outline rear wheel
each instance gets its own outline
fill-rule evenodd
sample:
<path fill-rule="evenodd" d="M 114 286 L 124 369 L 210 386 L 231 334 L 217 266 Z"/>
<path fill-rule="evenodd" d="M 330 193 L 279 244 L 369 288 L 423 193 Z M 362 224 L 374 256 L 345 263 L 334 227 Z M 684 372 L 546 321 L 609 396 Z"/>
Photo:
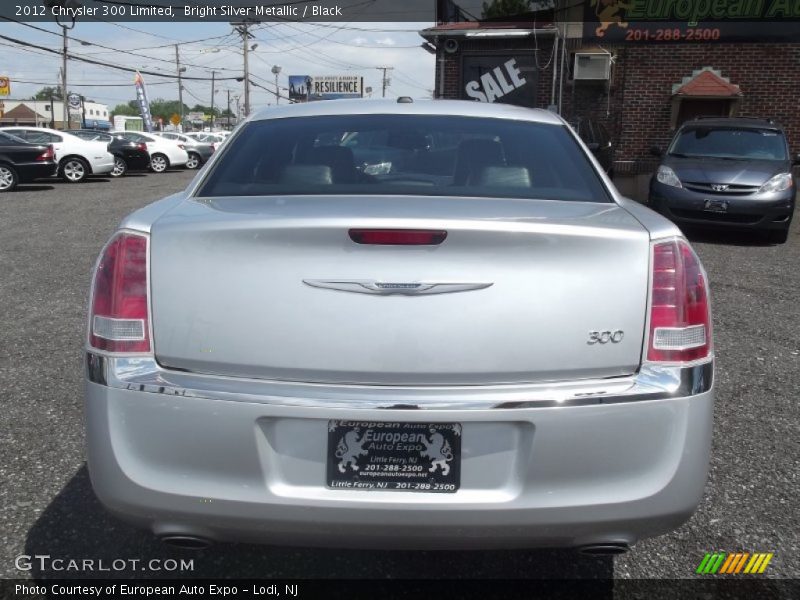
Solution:
<path fill-rule="evenodd" d="M 0 164 L 0 193 L 13 190 L 18 185 L 18 176 L 15 170 L 10 165 Z"/>
<path fill-rule="evenodd" d="M 110 174 L 113 177 L 122 177 L 127 173 L 128 167 L 126 162 L 123 158 L 115 156 L 114 161 L 114 167 Z"/>
<path fill-rule="evenodd" d="M 776 230 L 771 230 L 767 232 L 767 238 L 769 242 L 776 244 L 783 244 L 787 242 L 788 238 L 789 228 L 787 228 Z"/>
<path fill-rule="evenodd" d="M 84 181 L 87 177 L 89 173 L 89 169 L 88 165 L 83 159 L 76 157 L 72 157 L 64 160 L 61 165 L 60 172 L 62 179 L 69 183 L 79 183 Z"/>
<path fill-rule="evenodd" d="M 152 171 L 156 173 L 163 173 L 168 169 L 169 165 L 169 160 L 165 155 L 161 154 L 156 154 L 151 157 L 151 161 L 150 166 Z"/>
<path fill-rule="evenodd" d="M 192 170 L 198 169 L 201 164 L 201 159 L 199 155 L 195 153 L 189 153 L 189 157 L 185 167 Z"/>

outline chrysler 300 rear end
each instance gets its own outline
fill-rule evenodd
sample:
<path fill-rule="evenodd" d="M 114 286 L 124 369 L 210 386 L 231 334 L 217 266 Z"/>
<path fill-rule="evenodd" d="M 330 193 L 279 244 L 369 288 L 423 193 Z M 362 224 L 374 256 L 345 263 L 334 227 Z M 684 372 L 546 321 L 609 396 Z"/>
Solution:
<path fill-rule="evenodd" d="M 706 478 L 711 434 L 713 358 L 707 278 L 695 254 L 676 229 L 652 212 L 619 198 L 563 121 L 544 112 L 446 102 L 405 104 L 346 103 L 278 109 L 245 125 L 186 193 L 150 206 L 128 218 L 102 252 L 96 271 L 89 317 L 87 407 L 90 473 L 96 493 L 109 510 L 163 537 L 194 545 L 222 539 L 290 544 L 389 547 L 497 547 L 570 546 L 617 552 L 643 537 L 669 532 L 688 518 L 700 500 Z"/>

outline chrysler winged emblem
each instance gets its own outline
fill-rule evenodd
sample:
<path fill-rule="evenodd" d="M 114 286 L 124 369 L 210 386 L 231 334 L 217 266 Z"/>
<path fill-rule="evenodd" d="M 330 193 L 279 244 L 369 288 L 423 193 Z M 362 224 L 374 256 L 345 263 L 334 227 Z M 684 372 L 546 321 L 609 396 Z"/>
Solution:
<path fill-rule="evenodd" d="M 412 296 L 461 292 L 489 288 L 493 282 L 383 282 L 372 280 L 350 280 L 338 279 L 334 280 L 304 279 L 304 284 L 314 287 L 349 292 L 380 295 L 405 295 Z"/>

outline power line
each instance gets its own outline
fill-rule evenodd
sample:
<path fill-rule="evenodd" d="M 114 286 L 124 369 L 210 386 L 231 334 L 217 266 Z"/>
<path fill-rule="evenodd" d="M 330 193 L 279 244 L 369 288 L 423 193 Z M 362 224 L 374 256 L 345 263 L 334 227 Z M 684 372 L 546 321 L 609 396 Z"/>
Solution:
<path fill-rule="evenodd" d="M 168 75 L 151 71 L 116 65 L 108 64 L 73 54 L 68 54 L 68 58 L 74 60 L 107 68 L 133 73 L 137 72 L 152 76 L 173 79 L 177 79 L 176 75 Z M 0 38 L 21 46 L 38 49 L 53 54 L 61 55 L 61 52 L 4 35 L 0 35 Z M 183 79 L 202 81 L 211 81 L 211 78 L 194 77 L 184 76 Z M 240 78 L 232 77 L 218 78 L 218 80 L 237 80 Z"/>

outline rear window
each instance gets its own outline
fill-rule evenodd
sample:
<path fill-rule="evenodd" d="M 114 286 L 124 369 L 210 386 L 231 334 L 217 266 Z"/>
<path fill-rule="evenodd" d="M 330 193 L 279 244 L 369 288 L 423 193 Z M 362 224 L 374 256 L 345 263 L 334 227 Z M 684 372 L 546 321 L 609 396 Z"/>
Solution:
<path fill-rule="evenodd" d="M 683 130 L 672 144 L 669 153 L 681 157 L 700 158 L 704 157 L 713 158 L 753 160 L 770 160 L 785 161 L 788 157 L 787 144 L 782 133 L 773 129 L 743 128 L 723 127 L 725 128 L 697 126 Z"/>
<path fill-rule="evenodd" d="M 199 196 L 301 195 L 306 194 L 389 195 L 430 195 L 533 198 L 608 203 L 610 198 L 587 158 L 564 126 L 509 120 L 448 116 L 390 115 L 346 115 L 277 119 L 251 122 L 233 141 L 200 188 Z"/>

